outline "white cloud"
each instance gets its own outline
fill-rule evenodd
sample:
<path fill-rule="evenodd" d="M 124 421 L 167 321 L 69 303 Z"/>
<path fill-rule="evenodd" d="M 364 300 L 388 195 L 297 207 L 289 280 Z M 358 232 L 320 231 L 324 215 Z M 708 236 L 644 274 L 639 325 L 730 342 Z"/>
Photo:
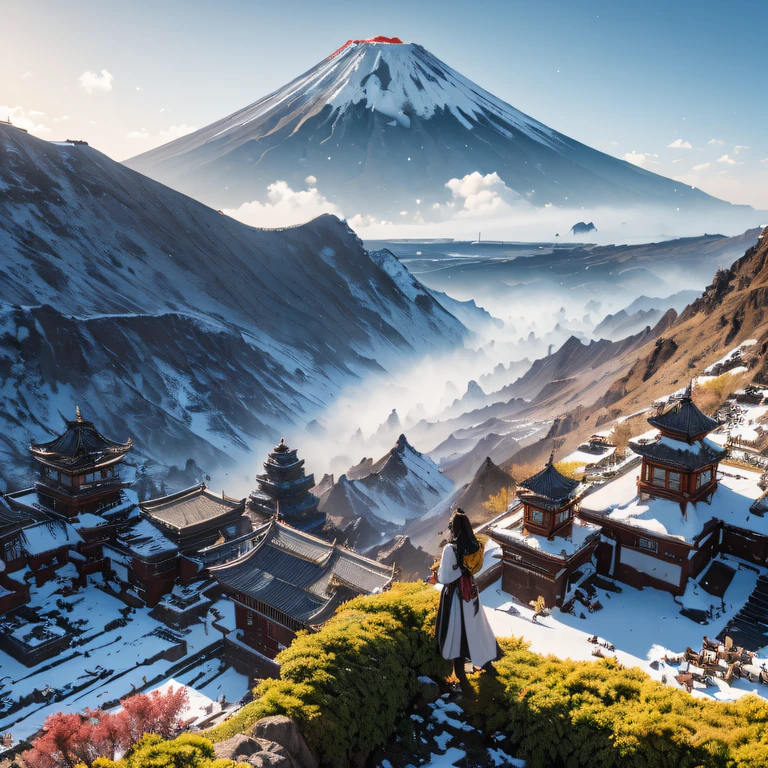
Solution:
<path fill-rule="evenodd" d="M 159 137 L 166 141 L 171 141 L 193 132 L 197 130 L 196 126 L 192 126 L 185 124 L 173 125 L 167 130 L 161 130 L 159 133 Z"/>
<path fill-rule="evenodd" d="M 766 157 L 766 158 L 760 161 L 762 163 L 768 163 L 768 157 Z"/>
<path fill-rule="evenodd" d="M 56 122 L 68 121 L 69 117 L 65 115 L 59 117 L 53 118 L 53 121 Z"/>
<path fill-rule="evenodd" d="M 133 139 L 138 139 L 143 140 L 149 138 L 149 132 L 144 128 L 132 131 L 126 134 L 126 138 Z"/>
<path fill-rule="evenodd" d="M 646 155 L 642 153 L 638 153 L 633 150 L 633 151 L 624 154 L 623 159 L 628 162 L 641 167 L 647 163 L 647 159 Z"/>
<path fill-rule="evenodd" d="M 685 149 L 693 149 L 692 145 L 688 141 L 684 141 L 679 138 L 667 145 L 668 148 Z"/>
<path fill-rule="evenodd" d="M 317 184 L 317 179 L 314 175 L 310 175 L 305 178 L 305 183 L 312 185 Z"/>
<path fill-rule="evenodd" d="M 137 92 L 142 92 L 143 90 L 142 88 L 137 86 L 136 89 Z"/>
<path fill-rule="evenodd" d="M 708 144 L 711 145 L 724 145 L 724 141 L 720 139 L 714 139 L 714 138 L 709 140 Z"/>
<path fill-rule="evenodd" d="M 470 215 L 474 217 L 498 216 L 510 208 L 507 198 L 520 198 L 513 190 L 509 189 L 496 172 L 484 175 L 476 171 L 461 178 L 452 178 L 444 186 L 451 191 L 454 201 L 463 203 L 459 215 Z"/>
<path fill-rule="evenodd" d="M 289 226 L 306 222 L 322 214 L 329 213 L 344 218 L 341 209 L 322 195 L 316 188 L 294 191 L 285 181 L 279 180 L 267 186 L 268 202 L 263 203 L 256 201 L 243 203 L 239 208 L 223 211 L 228 215 L 252 226 L 272 228 Z"/>
<path fill-rule="evenodd" d="M 740 154 L 741 151 L 745 150 L 749 150 L 750 148 L 749 146 L 741 145 L 736 145 L 734 148 L 734 154 L 736 155 Z"/>
<path fill-rule="evenodd" d="M 729 154 L 725 154 L 718 159 L 717 162 L 721 164 L 724 164 L 733 165 L 738 163 L 727 155 Z"/>
<path fill-rule="evenodd" d="M 22 107 L 12 107 L 5 105 L 0 105 L 0 121 L 5 121 L 9 119 L 14 126 L 25 129 L 30 133 L 36 135 L 44 135 L 50 133 L 51 129 L 42 123 L 35 120 L 34 117 L 45 114 L 38 111 L 31 111 L 27 113 Z"/>
<path fill-rule="evenodd" d="M 45 116 L 46 114 L 45 112 L 32 110 L 27 114 L 31 117 Z"/>
<path fill-rule="evenodd" d="M 671 162 L 674 164 L 674 163 L 678 163 L 682 162 L 682 159 L 675 159 Z"/>
<path fill-rule="evenodd" d="M 390 227 L 393 223 L 392 221 L 380 220 L 371 215 L 356 214 L 352 217 L 347 222 L 352 229 L 357 230 L 372 226 Z"/>
<path fill-rule="evenodd" d="M 32 77 L 33 73 L 31 71 L 27 71 L 22 75 L 21 79 L 24 80 L 28 79 L 28 78 Z"/>
<path fill-rule="evenodd" d="M 692 171 L 697 172 L 702 171 L 710 167 L 711 164 L 708 162 L 699 165 L 693 166 Z"/>
<path fill-rule="evenodd" d="M 113 77 L 105 68 L 99 73 L 94 73 L 87 71 L 82 74 L 79 79 L 80 87 L 90 95 L 96 92 L 108 92 L 112 90 L 112 85 Z"/>

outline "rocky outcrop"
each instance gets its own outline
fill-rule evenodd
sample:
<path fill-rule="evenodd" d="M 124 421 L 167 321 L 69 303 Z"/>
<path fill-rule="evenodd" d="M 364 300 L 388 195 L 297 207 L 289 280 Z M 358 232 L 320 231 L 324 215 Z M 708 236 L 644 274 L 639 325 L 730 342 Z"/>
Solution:
<path fill-rule="evenodd" d="M 270 741 L 282 745 L 295 763 L 296 768 L 318 768 L 319 762 L 310 750 L 296 723 L 284 716 L 272 716 L 260 720 L 253 726 L 252 733 L 257 739 Z"/>
<path fill-rule="evenodd" d="M 283 716 L 274 716 L 260 719 L 253 727 L 251 735 L 239 734 L 227 740 L 214 744 L 215 759 L 229 760 L 248 763 L 256 768 L 318 768 L 318 760 L 312 753 L 298 727 L 292 720 Z"/>

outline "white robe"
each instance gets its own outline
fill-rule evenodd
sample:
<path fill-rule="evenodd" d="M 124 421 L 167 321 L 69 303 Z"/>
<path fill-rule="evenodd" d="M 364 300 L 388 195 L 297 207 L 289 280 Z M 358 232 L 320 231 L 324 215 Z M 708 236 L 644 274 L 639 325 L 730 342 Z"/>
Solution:
<path fill-rule="evenodd" d="M 464 624 L 471 661 L 474 666 L 481 667 L 497 658 L 497 642 L 481 603 L 475 616 L 475 601 L 467 602 L 461 598 L 458 587 L 454 592 L 450 609 L 448 631 L 440 650 L 443 657 L 449 660 L 461 657 L 461 638 L 462 624 L 460 611 L 463 612 Z M 443 585 L 451 584 L 461 578 L 461 572 L 458 567 L 456 554 L 452 545 L 448 544 L 444 547 L 436 580 Z"/>

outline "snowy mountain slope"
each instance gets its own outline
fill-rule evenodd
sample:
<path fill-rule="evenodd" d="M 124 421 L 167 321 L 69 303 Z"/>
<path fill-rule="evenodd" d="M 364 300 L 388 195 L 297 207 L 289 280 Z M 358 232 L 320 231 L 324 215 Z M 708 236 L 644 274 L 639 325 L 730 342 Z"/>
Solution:
<path fill-rule="evenodd" d="M 538 207 L 548 204 L 575 207 L 657 204 L 684 212 L 701 207 L 731 209 L 728 205 L 701 192 L 590 148 L 538 122 L 473 83 L 419 45 L 354 40 L 282 88 L 231 115 L 193 133 L 126 161 L 126 165 L 218 207 L 236 207 L 246 201 L 264 200 L 267 185 L 279 179 L 287 181 L 292 188 L 302 187 L 308 174 L 317 178 L 320 189 L 350 216 L 357 213 L 390 217 L 420 205 L 423 212 L 448 199 L 447 182 L 474 172 L 498 174 L 509 189 Z"/>
<path fill-rule="evenodd" d="M 304 226 L 277 232 L 249 228 L 114 162 L 87 146 L 60 146 L 41 141 L 11 127 L 0 124 L 0 310 L 2 314 L 0 337 L 0 419 L 8 460 L 0 464 L 0 482 L 29 476 L 24 450 L 32 433 L 38 438 L 59 427 L 58 412 L 69 414 L 78 400 L 107 433 L 131 435 L 137 450 L 164 463 L 177 459 L 174 444 L 210 471 L 249 451 L 272 445 L 277 427 L 303 424 L 347 382 L 358 376 L 435 347 L 448 350 L 462 344 L 469 332 L 428 294 L 416 303 L 374 262 L 348 227 L 333 216 L 323 216 Z"/>
<path fill-rule="evenodd" d="M 343 474 L 321 503 L 321 509 L 329 515 L 347 518 L 366 517 L 379 531 L 391 530 L 392 525 L 400 526 L 413 519 L 421 516 L 443 499 L 450 495 L 454 487 L 452 481 L 441 473 L 433 461 L 413 448 L 402 434 L 393 448 L 377 462 L 365 465 L 365 472 L 361 471 L 362 463 L 357 467 L 352 480 Z"/>

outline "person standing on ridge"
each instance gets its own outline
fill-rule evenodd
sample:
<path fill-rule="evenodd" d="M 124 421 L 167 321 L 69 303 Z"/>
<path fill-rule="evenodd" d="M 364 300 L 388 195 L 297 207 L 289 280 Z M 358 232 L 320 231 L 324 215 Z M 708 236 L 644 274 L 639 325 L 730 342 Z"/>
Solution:
<path fill-rule="evenodd" d="M 457 509 L 449 524 L 451 539 L 444 547 L 436 575 L 436 581 L 443 585 L 436 623 L 436 639 L 440 653 L 445 659 L 453 661 L 454 671 L 462 687 L 466 689 L 465 661 L 468 657 L 474 666 L 494 671 L 491 663 L 501 657 L 500 649 L 481 604 L 474 576 L 481 569 L 483 558 L 483 547 L 476 537 L 467 516 L 461 509 Z"/>

